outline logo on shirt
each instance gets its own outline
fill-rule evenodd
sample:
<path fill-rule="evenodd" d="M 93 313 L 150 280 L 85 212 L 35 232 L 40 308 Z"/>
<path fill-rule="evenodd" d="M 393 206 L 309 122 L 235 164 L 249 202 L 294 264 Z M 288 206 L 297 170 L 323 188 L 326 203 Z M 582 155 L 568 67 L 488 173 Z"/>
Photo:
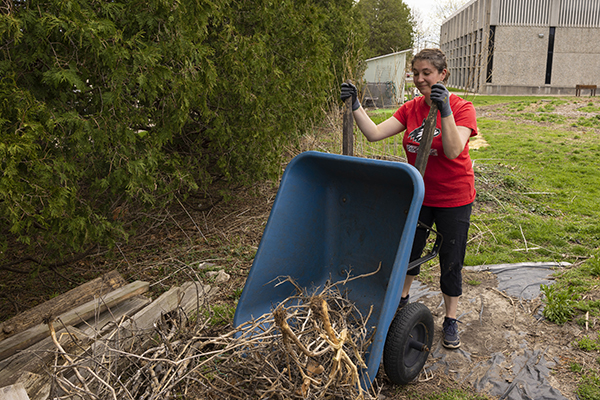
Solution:
<path fill-rule="evenodd" d="M 420 143 L 423 135 L 423 131 L 426 118 L 425 118 L 421 126 L 415 129 L 411 132 L 409 133 L 408 137 L 415 142 Z M 434 132 L 434 137 L 436 137 L 441 133 L 440 129 L 436 128 Z"/>

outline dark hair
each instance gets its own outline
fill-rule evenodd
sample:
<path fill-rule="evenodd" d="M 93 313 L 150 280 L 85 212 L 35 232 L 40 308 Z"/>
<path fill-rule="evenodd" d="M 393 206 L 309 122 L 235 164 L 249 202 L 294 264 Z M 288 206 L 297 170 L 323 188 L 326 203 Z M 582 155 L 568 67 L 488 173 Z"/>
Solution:
<path fill-rule="evenodd" d="M 414 62 L 420 60 L 424 60 L 428 61 L 436 68 L 439 73 L 442 73 L 445 68 L 447 72 L 443 83 L 447 83 L 450 73 L 447 68 L 447 63 L 445 54 L 439 49 L 435 48 L 431 48 L 429 49 L 424 49 L 414 56 L 411 62 L 411 70 L 414 66 Z"/>

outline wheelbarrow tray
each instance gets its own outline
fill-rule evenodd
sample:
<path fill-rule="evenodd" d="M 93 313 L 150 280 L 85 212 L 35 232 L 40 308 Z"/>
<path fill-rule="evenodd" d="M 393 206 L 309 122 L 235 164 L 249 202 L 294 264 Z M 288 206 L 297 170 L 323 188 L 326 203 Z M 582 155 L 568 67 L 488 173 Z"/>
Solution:
<path fill-rule="evenodd" d="M 369 387 L 379 368 L 387 333 L 399 303 L 424 192 L 423 180 L 417 169 L 406 163 L 368 159 L 309 151 L 296 156 L 286 168 L 259 246 L 236 310 L 233 323 L 236 327 L 271 311 L 280 303 L 295 293 L 295 288 L 289 281 L 276 286 L 274 281 L 279 277 L 291 277 L 297 285 L 308 290 L 345 279 L 349 271 L 354 276 L 374 272 L 381 264 L 381 269 L 377 274 L 347 282 L 343 288 L 364 317 L 373 305 L 373 311 L 369 320 L 369 328 L 376 329 L 373 341 L 365 356 L 366 370 L 361 371 L 362 387 Z"/>

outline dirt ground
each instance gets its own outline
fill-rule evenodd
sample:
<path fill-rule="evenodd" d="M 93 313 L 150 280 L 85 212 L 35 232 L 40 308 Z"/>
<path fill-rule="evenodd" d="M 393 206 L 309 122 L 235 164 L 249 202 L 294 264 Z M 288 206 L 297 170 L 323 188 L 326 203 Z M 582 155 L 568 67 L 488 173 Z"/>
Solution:
<path fill-rule="evenodd" d="M 437 283 L 433 282 L 426 284 L 432 295 L 417 300 L 428 306 L 434 317 L 435 333 L 432 354 L 425 366 L 424 371 L 437 366 L 434 371 L 422 373 L 412 385 L 419 388 L 419 392 L 425 393 L 450 380 L 467 387 L 477 387 L 480 392 L 492 398 L 500 397 L 498 391 L 505 393 L 509 388 L 493 388 L 494 382 L 483 384 L 481 380 L 491 367 L 490 362 L 494 357 L 496 372 L 508 386 L 518 375 L 521 369 L 518 360 L 536 355 L 551 368 L 541 385 L 548 389 L 554 388 L 567 399 L 575 400 L 577 377 L 570 369 L 572 361 L 584 365 L 594 365 L 597 355 L 580 351 L 570 344 L 574 341 L 580 339 L 585 335 L 591 335 L 597 327 L 588 331 L 571 322 L 561 326 L 535 318 L 542 303 L 539 298 L 528 301 L 520 301 L 499 291 L 496 276 L 491 272 L 480 272 L 464 271 L 464 292 L 459 301 L 461 348 L 457 350 L 447 350 L 441 346 L 441 326 L 445 315 L 440 292 L 435 294 Z M 389 398 L 403 398 L 395 387 L 389 386 L 382 392 Z M 516 389 L 511 398 L 519 399 L 528 397 L 519 397 Z M 379 379 L 385 382 L 386 378 L 380 372 Z M 499 354 L 504 362 L 496 361 Z M 481 282 L 475 286 L 467 282 Z"/>
<path fill-rule="evenodd" d="M 231 303 L 234 296 L 243 287 L 278 188 L 273 184 L 260 184 L 250 190 L 238 189 L 230 202 L 216 201 L 212 207 L 205 207 L 212 199 L 195 200 L 182 204 L 180 208 L 155 216 L 155 222 L 127 244 L 123 244 L 113 251 L 98 251 L 86 259 L 59 271 L 40 271 L 24 280 L 22 275 L 0 271 L 0 280 L 3 284 L 0 299 L 0 321 L 13 315 L 77 284 L 63 279 L 66 276 L 79 276 L 82 281 L 116 268 L 128 280 L 138 279 L 161 283 L 153 286 L 156 293 L 188 278 L 182 271 L 182 266 L 192 266 L 199 262 L 211 262 L 231 275 L 231 281 L 220 285 L 222 301 Z M 506 382 L 510 383 L 521 369 L 517 358 L 538 351 L 552 368 L 546 378 L 549 384 L 569 400 L 575 400 L 577 376 L 569 369 L 572 362 L 582 365 L 594 365 L 598 356 L 575 349 L 570 343 L 590 333 L 573 322 L 561 326 L 534 318 L 541 304 L 540 298 L 522 302 L 498 290 L 497 278 L 493 273 L 468 271 L 464 273 L 464 293 L 459 303 L 461 342 L 461 350 L 444 350 L 440 344 L 441 326 L 444 314 L 440 293 L 435 293 L 437 286 L 434 268 L 432 281 L 422 283 L 431 291 L 431 295 L 419 298 L 433 313 L 436 329 L 433 351 L 425 369 L 431 371 L 424 373 L 414 382 L 403 387 L 391 385 L 382 370 L 376 379 L 382 387 L 381 399 L 413 399 L 415 393 L 425 395 L 455 388 L 471 391 L 486 371 L 485 363 L 495 356 L 503 355 L 505 360 L 501 365 Z M 591 101 L 600 107 L 600 99 L 581 98 L 580 102 L 558 106 L 555 112 L 575 119 L 584 115 L 576 110 Z M 499 118 L 508 118 L 502 105 L 479 108 L 477 114 Z M 590 295 L 600 300 L 600 291 Z M 598 321 L 589 328 L 598 330 Z"/>

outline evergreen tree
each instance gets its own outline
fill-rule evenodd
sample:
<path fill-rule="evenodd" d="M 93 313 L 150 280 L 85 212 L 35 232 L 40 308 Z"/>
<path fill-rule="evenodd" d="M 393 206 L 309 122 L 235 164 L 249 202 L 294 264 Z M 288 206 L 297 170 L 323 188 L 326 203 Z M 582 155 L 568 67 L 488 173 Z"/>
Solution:
<path fill-rule="evenodd" d="M 401 0 L 360 0 L 357 6 L 369 29 L 367 42 L 365 47 L 368 57 L 373 57 L 388 54 L 393 52 L 411 49 L 413 45 L 414 33 L 413 23 L 410 8 Z"/>
<path fill-rule="evenodd" d="M 126 237 L 128 230 L 121 217 L 125 210 L 148 211 L 205 190 L 217 179 L 233 184 L 243 184 L 279 174 L 283 144 L 320 118 L 331 100 L 331 90 L 341 78 L 340 67 L 352 24 L 352 1 L 340 0 L 331 3 L 309 0 L 210 0 L 111 0 L 7 0 L 0 16 L 0 268 L 16 258 L 9 243 L 17 240 L 33 247 L 40 257 L 52 261 L 98 244 L 108 245 Z M 339 24 L 340 30 L 331 29 L 331 23 Z"/>

